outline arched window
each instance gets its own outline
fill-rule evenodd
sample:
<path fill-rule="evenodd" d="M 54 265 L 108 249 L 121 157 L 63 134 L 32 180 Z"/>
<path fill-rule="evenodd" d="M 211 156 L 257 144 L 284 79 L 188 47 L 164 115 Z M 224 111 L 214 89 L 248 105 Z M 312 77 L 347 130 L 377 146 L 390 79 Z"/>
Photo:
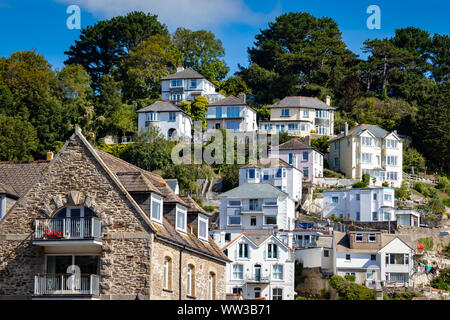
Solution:
<path fill-rule="evenodd" d="M 215 273 L 211 272 L 209 273 L 208 290 L 208 299 L 211 300 L 215 300 L 216 298 L 216 277 Z"/>
<path fill-rule="evenodd" d="M 172 288 L 172 261 L 170 257 L 165 257 L 164 262 L 164 279 L 163 288 L 167 290 L 171 290 Z"/>
<path fill-rule="evenodd" d="M 195 296 L 195 267 L 191 264 L 188 265 L 187 278 L 187 295 L 192 297 Z"/>
<path fill-rule="evenodd" d="M 55 213 L 54 218 L 71 218 L 90 217 L 96 217 L 96 214 L 90 208 L 84 207 L 65 207 Z"/>
<path fill-rule="evenodd" d="M 62 238 L 69 239 L 97 238 L 101 238 L 101 224 L 100 219 L 96 219 L 96 214 L 90 209 L 86 207 L 72 207 L 68 206 L 61 209 L 54 214 L 52 219 L 50 219 L 46 228 L 50 231 L 60 233 Z"/>

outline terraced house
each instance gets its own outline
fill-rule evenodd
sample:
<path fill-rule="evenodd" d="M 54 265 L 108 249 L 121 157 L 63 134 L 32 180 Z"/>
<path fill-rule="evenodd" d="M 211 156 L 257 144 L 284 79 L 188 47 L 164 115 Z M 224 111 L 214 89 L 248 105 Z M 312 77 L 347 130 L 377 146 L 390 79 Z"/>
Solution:
<path fill-rule="evenodd" d="M 225 270 L 228 259 L 208 235 L 209 216 L 189 196 L 177 196 L 161 177 L 141 169 L 91 146 L 78 128 L 55 157 L 50 161 L 25 164 L 0 163 L 0 185 L 7 185 L 8 197 L 16 198 L 0 222 L 0 299 L 225 299 Z"/>
<path fill-rule="evenodd" d="M 286 132 L 291 135 L 304 136 L 308 136 L 312 133 L 329 136 L 334 134 L 334 111 L 336 107 L 331 106 L 330 97 L 326 97 L 324 102 L 314 97 L 292 96 L 288 96 L 269 107 L 270 111 L 270 121 L 260 121 L 259 132 L 271 133 Z"/>

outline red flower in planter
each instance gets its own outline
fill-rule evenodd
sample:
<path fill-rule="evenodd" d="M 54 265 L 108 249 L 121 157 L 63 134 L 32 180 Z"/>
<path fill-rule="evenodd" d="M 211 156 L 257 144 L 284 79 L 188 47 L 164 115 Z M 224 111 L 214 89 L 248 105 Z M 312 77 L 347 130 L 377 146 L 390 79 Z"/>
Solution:
<path fill-rule="evenodd" d="M 62 232 L 52 232 L 46 231 L 48 232 L 45 232 L 43 236 L 49 238 L 58 238 L 56 239 L 62 238 Z"/>

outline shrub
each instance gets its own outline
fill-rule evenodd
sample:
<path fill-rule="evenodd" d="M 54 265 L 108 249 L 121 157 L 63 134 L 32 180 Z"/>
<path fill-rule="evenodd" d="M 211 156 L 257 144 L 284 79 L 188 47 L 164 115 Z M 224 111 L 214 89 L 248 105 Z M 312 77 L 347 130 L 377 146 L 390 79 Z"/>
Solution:
<path fill-rule="evenodd" d="M 382 187 L 389 187 L 389 183 L 386 181 L 385 180 L 382 184 Z"/>
<path fill-rule="evenodd" d="M 450 182 L 448 178 L 446 177 L 439 177 L 439 181 L 437 185 L 437 188 L 446 193 L 450 193 Z"/>
<path fill-rule="evenodd" d="M 362 181 L 358 182 L 357 182 L 351 186 L 353 187 L 351 188 L 365 188 L 369 185 L 366 184 Z"/>
<path fill-rule="evenodd" d="M 418 192 L 422 194 L 424 194 L 425 190 L 425 189 L 422 183 L 420 182 L 416 182 L 415 185 L 414 189 Z"/>
<path fill-rule="evenodd" d="M 346 280 L 351 282 L 355 282 L 355 277 L 356 279 L 355 275 L 345 275 L 345 277 L 344 277 Z"/>
<path fill-rule="evenodd" d="M 431 282 L 431 286 L 434 288 L 450 291 L 450 268 L 444 268 L 446 269 L 441 269 L 438 276 L 434 278 Z"/>
<path fill-rule="evenodd" d="M 376 300 L 376 292 L 374 289 L 370 289 L 364 286 L 351 282 L 340 276 L 335 275 L 330 278 L 330 286 L 336 289 L 341 299 L 346 300 Z"/>

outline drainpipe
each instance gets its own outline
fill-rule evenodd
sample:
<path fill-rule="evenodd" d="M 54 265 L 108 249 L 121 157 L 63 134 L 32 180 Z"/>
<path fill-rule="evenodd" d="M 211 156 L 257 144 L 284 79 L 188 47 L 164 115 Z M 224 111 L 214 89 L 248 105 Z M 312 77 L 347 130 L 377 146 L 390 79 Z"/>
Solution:
<path fill-rule="evenodd" d="M 179 300 L 182 300 L 182 282 L 181 284 L 182 278 L 181 274 L 182 270 L 182 256 L 183 248 L 180 248 L 179 263 Z"/>

